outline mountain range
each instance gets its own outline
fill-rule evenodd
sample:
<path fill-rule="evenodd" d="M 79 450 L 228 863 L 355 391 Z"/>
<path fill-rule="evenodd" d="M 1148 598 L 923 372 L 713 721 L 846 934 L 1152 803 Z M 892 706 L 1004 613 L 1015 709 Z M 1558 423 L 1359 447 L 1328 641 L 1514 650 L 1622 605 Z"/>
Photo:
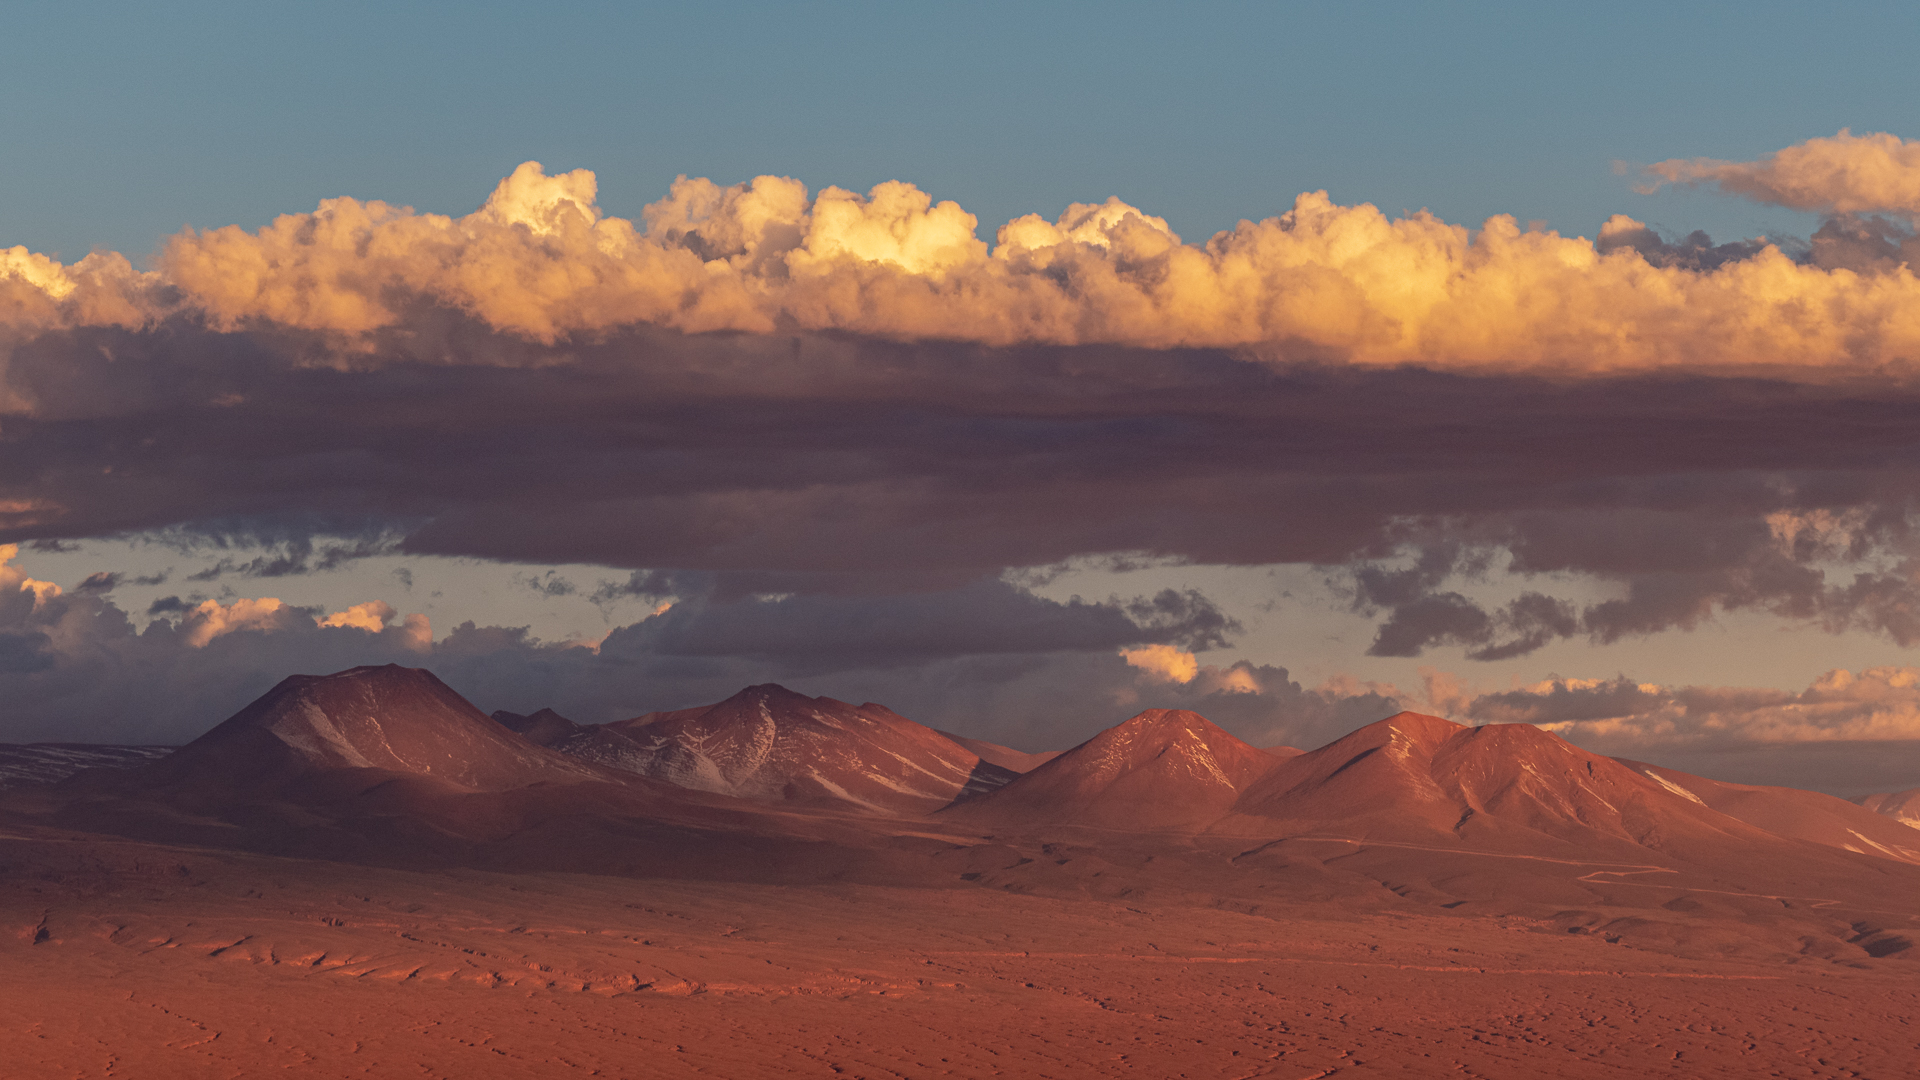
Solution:
<path fill-rule="evenodd" d="M 589 726 L 547 710 L 487 715 L 427 671 L 387 666 L 291 678 L 179 749 L 24 746 L 0 754 L 15 784 L 0 793 L 0 947 L 11 974 L 7 1014 L 56 1040 L 16 1039 L 51 1076 L 115 1039 L 99 1074 L 184 1075 L 258 1073 L 300 1065 L 309 1046 L 339 1046 L 329 1076 L 357 1070 L 370 1032 L 448 1033 L 417 1048 L 419 1069 L 442 1074 L 457 1056 L 467 1075 L 673 1075 L 784 1076 L 817 1069 L 823 1031 L 848 1040 L 852 1075 L 1090 1075 L 1198 1076 L 1432 1074 L 1435 1068 L 1481 1076 L 1748 1075 L 1756 1047 L 1808 1075 L 1904 1076 L 1920 915 L 1920 831 L 1899 821 L 1900 792 L 1861 804 L 1794 789 L 1733 784 L 1588 752 L 1532 725 L 1466 726 L 1409 711 L 1311 749 L 1253 746 L 1190 710 L 1147 710 L 1061 753 L 1034 754 L 933 730 L 885 709 L 756 685 L 716 704 Z"/>
<path fill-rule="evenodd" d="M 1347 840 L 1464 847 L 1540 856 L 1639 857 L 1652 850 L 1680 860 L 1714 862 L 1731 850 L 1792 842 L 1920 866 L 1920 833 L 1897 816 L 1915 805 L 1912 791 L 1858 804 L 1811 792 L 1731 784 L 1587 752 L 1532 724 L 1465 726 L 1408 711 L 1366 726 L 1316 750 L 1257 749 L 1190 711 L 1148 710 L 1062 753 L 1031 754 L 926 728 L 881 706 L 808 697 L 771 684 L 750 687 L 714 705 L 644 715 L 605 725 L 579 725 L 553 712 L 484 714 L 428 672 L 389 665 L 287 679 L 197 740 L 155 761 L 156 749 L 120 752 L 115 763 L 133 768 L 83 773 L 65 787 L 207 807 L 267 801 L 315 804 L 403 788 L 450 796 L 534 792 L 582 787 L 617 805 L 754 816 L 774 811 L 930 821 L 948 829 L 1018 832 L 1066 830 L 1256 838 L 1334 836 Z M 81 751 L 67 750 L 57 764 L 96 764 Z"/>

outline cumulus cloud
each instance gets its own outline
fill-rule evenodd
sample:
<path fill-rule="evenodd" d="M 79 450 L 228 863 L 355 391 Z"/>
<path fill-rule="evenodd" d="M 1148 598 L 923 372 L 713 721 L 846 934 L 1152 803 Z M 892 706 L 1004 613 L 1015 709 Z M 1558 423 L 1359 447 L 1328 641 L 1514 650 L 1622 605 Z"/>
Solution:
<path fill-rule="evenodd" d="M 185 642 L 191 648 L 203 648 L 215 638 L 242 630 L 269 630 L 278 629 L 302 617 L 303 613 L 276 598 L 242 599 L 224 605 L 215 600 L 205 600 L 189 610 L 183 622 L 186 629 Z M 353 625 L 348 622 L 334 625 Z"/>
<path fill-rule="evenodd" d="M 1856 674 L 1841 668 L 1827 672 L 1802 691 L 1694 686 L 1669 687 L 1616 677 L 1608 680 L 1555 678 L 1522 688 L 1478 696 L 1466 707 L 1466 715 L 1480 721 L 1534 723 L 1610 753 L 1627 754 L 1759 743 L 1794 743 L 1920 739 L 1920 668 L 1887 666 L 1866 669 Z"/>
<path fill-rule="evenodd" d="M 418 662 L 432 636 L 422 616 L 410 616 L 403 626 L 372 626 L 370 618 L 387 610 L 381 602 L 359 605 L 338 618 L 316 615 L 271 598 L 158 604 L 157 618 L 139 630 L 108 595 L 97 590 L 58 590 L 28 577 L 9 562 L 16 551 L 0 545 L 0 702 L 0 741 L 71 740 L 133 743 L 182 741 L 197 735 L 291 672 L 332 670 L 367 662 Z"/>
<path fill-rule="evenodd" d="M 64 591 L 0 561 L 0 737 L 0 741 L 61 739 L 127 742 L 182 741 L 205 730 L 292 672 L 320 673 L 358 664 L 395 662 L 430 668 L 487 707 L 527 711 L 551 705 L 581 720 L 602 721 L 717 700 L 750 683 L 781 679 L 828 693 L 910 703 L 932 721 L 1032 742 L 1086 735 L 1118 720 L 1112 691 L 1133 687 L 1135 673 L 1113 653 L 1142 643 L 1203 649 L 1227 629 L 1211 602 L 1195 594 L 1166 594 L 1127 601 L 1048 601 L 995 578 L 944 593 L 897 597 L 689 598 L 589 643 L 536 641 L 525 629 L 461 625 L 437 641 L 426 618 L 374 599 L 333 613 L 307 611 L 274 598 L 160 602 L 142 630 L 101 591 Z M 1032 679 L 1083 699 L 1070 709 L 1049 711 L 993 695 Z M 998 702 L 991 717 L 971 716 L 962 705 L 971 696 Z"/>
<path fill-rule="evenodd" d="M 1373 653 L 1405 657 L 1443 648 L 1498 661 L 1577 635 L 1600 642 L 1698 625 L 1730 610 L 1920 641 L 1920 559 L 1911 525 L 1920 488 L 1909 445 L 1920 414 L 1920 295 L 1900 205 L 1863 181 L 1820 204 L 1838 215 L 1804 249 L 1662 236 L 1622 215 L 1587 242 L 1494 219 L 1478 230 L 1303 194 L 1288 214 L 1189 243 L 1151 213 L 1111 198 L 1006 223 L 988 244 L 964 209 L 899 181 L 857 193 L 770 176 L 731 186 L 685 177 L 633 222 L 600 211 L 593 174 L 525 164 L 463 218 L 344 198 L 250 231 L 231 226 L 173 236 L 147 271 L 107 252 L 67 265 L 15 248 L 0 264 L 0 543 L 156 532 L 234 549 L 206 580 L 307 574 L 382 551 L 605 566 L 634 575 L 596 585 L 544 577 L 530 587 L 603 605 L 642 600 L 677 627 L 673 656 L 801 656 L 807 638 L 855 650 L 880 670 L 951 644 L 902 633 L 892 646 L 844 631 L 868 617 L 914 621 L 966 588 L 974 613 L 1000 605 L 1013 626 L 1037 625 L 1027 601 L 976 584 L 1007 570 L 1114 552 L 1155 562 L 1325 564 L 1380 623 Z M 1223 617 L 1175 594 L 1045 613 L 1130 680 L 1120 648 L 1203 652 L 1231 636 Z M 1810 154 L 1910 156 L 1911 144 L 1842 135 L 1769 158 L 1775 188 Z M 1846 522 L 1828 541 L 1780 522 Z M 220 609 L 193 616 L 210 628 L 253 616 Z M 957 618 L 954 632 L 992 639 L 990 623 Z M 752 597 L 792 595 L 795 605 L 745 606 Z"/>
<path fill-rule="evenodd" d="M 1169 645 L 1160 644 L 1120 650 L 1119 655 L 1131 666 L 1139 669 L 1157 681 L 1175 683 L 1191 682 L 1199 673 L 1199 664 L 1194 654 Z"/>
<path fill-rule="evenodd" d="M 354 605 L 318 620 L 320 626 L 349 626 L 376 633 L 383 629 L 397 613 L 393 607 L 383 601 L 376 600 Z"/>
<path fill-rule="evenodd" d="M 1319 191 L 1300 195 L 1290 212 L 1188 244 L 1152 214 L 1118 201 L 1073 205 L 1052 221 L 1030 214 L 999 227 L 992 246 L 977 238 L 976 217 L 901 180 L 858 193 L 766 175 L 731 187 L 684 177 L 636 223 L 602 213 L 590 171 L 550 175 L 530 161 L 506 178 L 478 211 L 457 218 L 341 196 L 248 233 L 235 225 L 171 237 L 148 272 L 108 253 L 68 266 L 18 247 L 0 254 L 0 317 L 12 338 L 84 326 L 148 327 L 182 316 L 223 332 L 311 331 L 328 336 L 312 360 L 346 367 L 383 362 L 383 341 L 401 336 L 416 356 L 442 362 L 474 356 L 444 336 L 447 316 L 465 317 L 522 342 L 576 343 L 641 325 L 689 332 L 828 330 L 904 340 L 1234 348 L 1253 356 L 1482 371 L 1784 370 L 1821 378 L 1913 359 L 1920 336 L 1913 312 L 1920 287 L 1910 272 L 1838 273 L 1761 243 L 1714 246 L 1702 236 L 1668 244 L 1626 217 L 1605 223 L 1597 241 L 1525 229 L 1506 216 L 1467 229 L 1423 212 L 1392 220 L 1371 205 L 1341 206 Z M 1664 162 L 1650 168 L 1660 182 L 1709 182 L 1748 196 L 1848 213 L 1920 208 L 1914 143 L 1845 134 L 1792 147 L 1760 163 Z M 32 413 L 39 403 L 16 389 L 6 410 Z"/>
<path fill-rule="evenodd" d="M 1666 160 L 1646 167 L 1649 181 L 1642 190 L 1650 192 L 1665 184 L 1713 185 L 1723 191 L 1762 203 L 1825 213 L 1865 213 L 1888 211 L 1920 218 L 1920 141 L 1909 141 L 1888 133 L 1853 134 L 1846 128 L 1831 138 L 1815 138 L 1746 163 L 1704 158 Z"/>

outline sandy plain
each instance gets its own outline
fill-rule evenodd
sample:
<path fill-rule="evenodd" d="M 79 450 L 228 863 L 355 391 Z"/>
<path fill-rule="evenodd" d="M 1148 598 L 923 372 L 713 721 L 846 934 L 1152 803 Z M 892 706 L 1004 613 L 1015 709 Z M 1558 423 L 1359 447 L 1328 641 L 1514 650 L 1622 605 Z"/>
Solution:
<path fill-rule="evenodd" d="M 986 869 L 940 866 L 948 885 L 897 887 L 827 881 L 789 884 L 368 866 L 109 838 L 13 823 L 0 843 L 0 1027 L 8 1077 L 883 1077 L 1678 1077 L 1912 1077 L 1920 1058 L 1920 975 L 1910 960 L 1876 957 L 1839 937 L 1818 956 L 1793 936 L 1808 925 L 1866 917 L 1828 900 L 1727 898 L 1570 865 L 1535 865 L 1537 885 L 1583 905 L 1455 903 L 1394 882 L 1265 898 L 1110 883 L 1091 849 L 1018 840 L 957 853 Z M 1325 875 L 1363 881 L 1369 856 L 1403 866 L 1405 853 L 1322 844 Z M 950 850 L 927 835 L 929 866 Z M 1174 882 L 1188 874 L 1121 875 Z"/>

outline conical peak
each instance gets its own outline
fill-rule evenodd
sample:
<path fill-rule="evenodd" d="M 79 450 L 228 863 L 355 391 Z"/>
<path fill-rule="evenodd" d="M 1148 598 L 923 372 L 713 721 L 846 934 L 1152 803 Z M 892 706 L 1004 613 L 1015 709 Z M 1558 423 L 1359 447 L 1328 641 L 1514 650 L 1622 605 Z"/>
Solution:
<path fill-rule="evenodd" d="M 1169 723 L 1190 723 L 1194 721 L 1209 723 L 1199 714 L 1185 709 L 1148 709 L 1129 719 L 1126 723 L 1158 724 Z"/>
<path fill-rule="evenodd" d="M 395 663 L 382 665 L 366 665 L 348 669 L 325 676 L 295 676 L 300 678 L 318 681 L 350 680 L 354 681 L 393 682 L 427 680 L 438 684 L 438 678 L 426 669 L 406 667 Z"/>
<path fill-rule="evenodd" d="M 1131 757 L 1143 753 L 1157 753 L 1179 744 L 1196 744 L 1210 749 L 1214 744 L 1240 743 L 1238 739 L 1193 711 L 1176 709 L 1149 709 L 1099 733 L 1077 748 L 1102 755 L 1121 754 Z"/>
<path fill-rule="evenodd" d="M 1163 732 L 1171 734 L 1183 731 L 1199 733 L 1223 731 L 1199 714 L 1189 710 L 1177 709 L 1148 709 L 1109 730 L 1137 735 Z"/>
<path fill-rule="evenodd" d="M 290 675 L 208 735 L 212 735 L 225 728 L 284 723 L 287 699 L 338 701 L 342 695 L 358 699 L 370 693 L 375 695 L 424 691 L 434 696 L 459 697 L 428 670 L 388 664 L 362 666 L 324 675 Z"/>
<path fill-rule="evenodd" d="M 726 700 L 741 702 L 784 701 L 811 703 L 815 700 L 776 683 L 750 685 Z"/>
<path fill-rule="evenodd" d="M 183 770 L 199 766 L 223 773 L 281 777 L 318 770 L 371 768 L 430 777 L 473 790 L 501 790 L 539 782 L 573 782 L 593 778 L 593 769 L 532 745 L 478 711 L 474 706 L 425 669 L 388 665 L 353 668 L 326 676 L 291 676 L 171 758 Z"/>
<path fill-rule="evenodd" d="M 1442 738 L 1450 738 L 1461 731 L 1470 730 L 1468 726 L 1437 716 L 1410 711 L 1402 711 L 1379 722 L 1375 725 L 1411 734 L 1436 735 Z"/>
<path fill-rule="evenodd" d="M 1276 759 L 1249 745 L 1192 711 L 1154 708 L 1143 712 L 1054 757 L 981 800 L 978 808 L 959 812 L 994 820 L 1043 821 L 1115 828 L 1184 830 L 1202 826 L 1224 814 L 1245 787 L 1279 763 Z"/>
<path fill-rule="evenodd" d="M 1529 723 L 1504 723 L 1483 725 L 1466 729 L 1466 739 L 1476 744 L 1499 745 L 1512 748 L 1533 747 L 1573 750 L 1578 749 L 1555 733 Z"/>
<path fill-rule="evenodd" d="M 1238 786 L 1271 764 L 1273 759 L 1195 712 L 1178 709 L 1153 709 L 1142 712 L 1055 759 L 1063 769 L 1080 763 L 1093 764 L 1098 772 L 1129 771 L 1156 761 L 1166 764 L 1177 759 L 1191 763 L 1180 768 L 1196 768 Z"/>
<path fill-rule="evenodd" d="M 1430 755 L 1450 740 L 1473 729 L 1440 717 L 1409 711 L 1404 711 L 1379 721 L 1359 728 L 1331 745 L 1346 743 L 1353 745 L 1396 746 Z"/>

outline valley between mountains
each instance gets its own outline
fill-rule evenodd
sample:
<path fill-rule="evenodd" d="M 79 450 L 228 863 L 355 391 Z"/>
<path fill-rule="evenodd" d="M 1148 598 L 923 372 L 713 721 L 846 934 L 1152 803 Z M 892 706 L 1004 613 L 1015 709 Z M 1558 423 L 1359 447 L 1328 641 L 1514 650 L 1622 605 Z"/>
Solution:
<path fill-rule="evenodd" d="M 1252 747 L 1192 712 L 1149 710 L 1061 753 L 1027 753 L 933 730 L 887 710 L 756 685 L 718 704 L 591 727 L 551 713 L 487 715 L 426 671 L 388 666 L 292 678 L 181 749 L 13 747 L 0 754 L 0 1004 L 9 1076 L 796 1076 L 1489 1077 L 1908 1076 L 1920 1054 L 1920 829 L 1909 824 L 1912 791 L 1851 802 L 1809 792 L 1735 785 L 1590 753 L 1530 725 L 1467 726 L 1402 712 L 1318 748 Z"/>

